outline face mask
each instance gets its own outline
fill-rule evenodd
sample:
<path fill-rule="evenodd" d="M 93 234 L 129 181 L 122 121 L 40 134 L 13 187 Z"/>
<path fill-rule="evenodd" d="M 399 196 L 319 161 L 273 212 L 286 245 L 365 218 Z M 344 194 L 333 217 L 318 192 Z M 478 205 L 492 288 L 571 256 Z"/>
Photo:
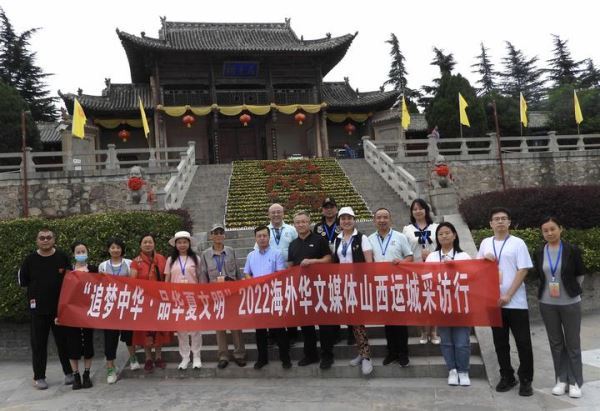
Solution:
<path fill-rule="evenodd" d="M 87 261 L 88 256 L 85 254 L 78 254 L 80 255 L 75 255 L 75 258 L 76 262 L 82 263 Z"/>

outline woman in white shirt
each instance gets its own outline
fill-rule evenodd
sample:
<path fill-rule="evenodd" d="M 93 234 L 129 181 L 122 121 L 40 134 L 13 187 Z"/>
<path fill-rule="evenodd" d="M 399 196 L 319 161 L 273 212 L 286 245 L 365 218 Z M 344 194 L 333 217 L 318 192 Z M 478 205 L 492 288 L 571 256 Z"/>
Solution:
<path fill-rule="evenodd" d="M 425 200 L 418 198 L 412 202 L 410 209 L 411 213 L 410 219 L 411 223 L 403 228 L 403 234 L 407 237 L 413 253 L 413 262 L 423 262 L 431 252 L 435 250 L 435 244 L 434 237 L 438 224 L 433 222 L 430 207 Z M 440 339 L 437 333 L 437 327 L 431 327 L 420 327 L 421 334 L 420 343 L 425 344 L 429 341 L 436 345 L 440 343 Z"/>
<path fill-rule="evenodd" d="M 453 385 L 470 386 L 469 372 L 470 354 L 470 327 L 437 327 L 441 338 L 441 350 L 449 371 L 448 384 Z M 438 225 L 435 235 L 437 246 L 435 251 L 430 253 L 426 259 L 426 262 L 447 262 L 457 260 L 468 260 L 472 258 L 460 249 L 458 233 L 452 223 L 447 222 L 443 222 Z"/>

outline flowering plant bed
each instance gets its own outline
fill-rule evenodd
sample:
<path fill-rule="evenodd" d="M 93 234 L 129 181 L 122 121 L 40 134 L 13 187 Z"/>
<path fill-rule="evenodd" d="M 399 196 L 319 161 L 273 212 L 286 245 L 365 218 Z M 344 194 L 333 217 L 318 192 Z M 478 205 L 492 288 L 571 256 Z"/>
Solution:
<path fill-rule="evenodd" d="M 371 218 L 371 214 L 363 200 L 354 188 L 335 159 L 323 158 L 308 160 L 282 160 L 242 161 L 234 162 L 229 188 L 225 221 L 228 228 L 251 228 L 268 222 L 267 215 L 268 207 L 274 203 L 281 203 L 285 209 L 287 222 L 292 216 L 296 211 L 304 210 L 309 212 L 313 221 L 317 221 L 321 214 L 321 205 L 324 198 L 328 196 L 334 197 L 339 207 L 352 206 L 359 220 Z"/>

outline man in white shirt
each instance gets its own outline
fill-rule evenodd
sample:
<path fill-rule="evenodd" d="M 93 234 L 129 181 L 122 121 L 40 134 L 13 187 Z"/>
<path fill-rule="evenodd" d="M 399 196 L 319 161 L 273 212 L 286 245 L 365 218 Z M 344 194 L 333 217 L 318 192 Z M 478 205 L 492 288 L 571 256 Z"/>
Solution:
<path fill-rule="evenodd" d="M 291 225 L 287 224 L 283 221 L 284 215 L 284 207 L 276 203 L 269 206 L 268 215 L 270 222 L 268 226 L 270 233 L 270 246 L 280 251 L 284 260 L 287 261 L 288 255 L 289 244 L 298 237 L 296 229 Z M 259 247 L 255 244 L 255 250 Z"/>
<path fill-rule="evenodd" d="M 377 228 L 377 231 L 368 237 L 373 249 L 373 257 L 375 262 L 391 262 L 396 263 L 413 261 L 413 253 L 409 243 L 405 235 L 391 228 L 392 226 L 391 212 L 385 208 L 379 208 L 374 215 L 374 221 Z M 383 365 L 387 365 L 393 362 L 398 361 L 403 368 L 409 364 L 408 347 L 408 331 L 407 326 L 397 325 L 385 325 L 385 333 L 387 344 L 388 353 L 383 361 Z"/>
<path fill-rule="evenodd" d="M 526 291 L 524 281 L 528 271 L 533 265 L 525 242 L 520 238 L 510 235 L 509 230 L 511 222 L 510 212 L 506 209 L 498 207 L 490 210 L 490 225 L 495 235 L 483 240 L 479 249 L 478 258 L 486 258 L 498 263 L 500 278 L 500 296 L 498 304 L 502 307 L 502 327 L 492 327 L 495 348 L 500 368 L 501 378 L 495 390 L 502 393 L 508 391 L 517 384 L 511 364 L 509 336 L 511 330 L 516 343 L 520 363 L 518 373 L 520 382 L 519 395 L 524 396 L 532 396 L 533 392 L 531 385 L 533 377 L 533 357 L 529 321 L 529 315 Z"/>

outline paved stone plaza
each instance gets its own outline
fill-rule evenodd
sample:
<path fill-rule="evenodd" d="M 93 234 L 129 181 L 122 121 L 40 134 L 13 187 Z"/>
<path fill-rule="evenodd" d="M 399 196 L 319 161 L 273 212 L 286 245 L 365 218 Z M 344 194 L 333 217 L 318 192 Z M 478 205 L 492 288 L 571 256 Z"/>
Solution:
<path fill-rule="evenodd" d="M 535 350 L 535 396 L 527 398 L 519 397 L 516 388 L 505 394 L 497 394 L 485 380 L 475 379 L 471 388 L 447 387 L 445 379 L 420 378 L 416 379 L 330 379 L 238 379 L 234 380 L 214 379 L 124 379 L 112 386 L 107 386 L 101 363 L 95 362 L 95 385 L 92 389 L 75 392 L 63 384 L 57 361 L 50 361 L 48 368 L 48 381 L 50 388 L 46 391 L 37 391 L 30 386 L 31 371 L 29 362 L 2 362 L 0 381 L 0 410 L 111 409 L 146 410 L 188 409 L 225 410 L 377 410 L 509 410 L 571 409 L 582 410 L 600 410 L 600 313 L 585 315 L 582 326 L 582 347 L 584 351 L 584 397 L 578 400 L 551 396 L 550 391 L 554 381 L 551 358 L 544 328 L 541 323 L 532 324 L 532 337 Z"/>

